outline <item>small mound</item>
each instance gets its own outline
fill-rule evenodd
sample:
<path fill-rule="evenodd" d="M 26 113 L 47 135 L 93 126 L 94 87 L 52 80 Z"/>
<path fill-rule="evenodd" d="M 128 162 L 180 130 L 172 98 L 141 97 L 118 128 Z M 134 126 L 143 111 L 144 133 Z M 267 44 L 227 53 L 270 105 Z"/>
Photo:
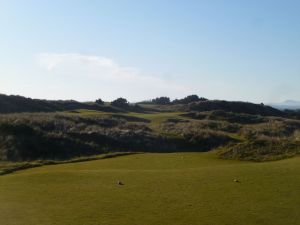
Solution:
<path fill-rule="evenodd" d="M 240 113 L 256 115 L 267 116 L 283 116 L 286 114 L 285 113 L 272 107 L 261 104 L 257 104 L 246 102 L 223 101 L 218 100 L 215 100 L 211 101 L 202 101 L 188 104 L 187 109 L 187 111 L 195 111 L 202 112 L 207 111 L 222 110 L 228 112 Z"/>
<path fill-rule="evenodd" d="M 252 141 L 248 141 L 241 143 L 236 144 L 221 150 L 218 154 L 221 158 L 228 159 L 234 159 L 254 161 L 269 161 L 282 159 L 291 157 L 295 155 L 300 153 L 300 147 L 299 143 L 293 142 L 286 140 L 285 141 L 281 140 L 280 141 L 276 140 L 254 140 Z"/>

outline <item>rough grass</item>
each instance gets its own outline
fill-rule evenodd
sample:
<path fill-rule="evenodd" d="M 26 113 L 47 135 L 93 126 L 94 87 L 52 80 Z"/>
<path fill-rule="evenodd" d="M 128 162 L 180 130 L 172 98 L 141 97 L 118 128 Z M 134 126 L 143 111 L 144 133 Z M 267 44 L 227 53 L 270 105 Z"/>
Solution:
<path fill-rule="evenodd" d="M 233 224 L 246 225 L 267 225 L 300 224 L 300 181 L 299 177 L 300 169 L 300 157 L 285 160 L 266 163 L 239 162 L 235 161 L 218 159 L 214 153 L 205 153 L 140 154 L 95 161 L 47 166 L 21 171 L 13 174 L 0 177 L 0 224 L 11 225 L 63 225 L 67 224 L 78 225 L 184 225 L 229 225 Z M 125 185 L 117 185 L 117 181 L 122 181 Z M 233 182 L 236 178 L 241 182 Z"/>
<path fill-rule="evenodd" d="M 260 140 L 245 141 L 234 145 L 229 145 L 220 149 L 218 152 L 219 158 L 228 159 L 244 160 L 261 162 L 266 161 L 271 161 L 283 159 L 292 157 L 300 153 L 300 142 L 292 142 L 285 140 L 266 140 L 262 139 Z"/>
<path fill-rule="evenodd" d="M 300 121 L 279 117 L 270 117 L 240 113 L 233 113 L 220 110 L 205 112 L 141 112 L 101 112 L 93 110 L 81 109 L 60 113 L 28 113 L 0 116 L 0 160 L 18 161 L 39 160 L 67 160 L 74 157 L 85 156 L 121 151 L 134 152 L 168 152 L 207 151 L 219 147 L 234 144 L 233 148 L 226 148 L 232 150 L 221 156 L 225 158 L 233 158 L 245 160 L 271 160 L 289 157 L 298 153 L 297 148 L 289 148 L 279 143 L 291 143 L 297 147 L 299 146 Z M 258 142 L 250 147 L 249 142 L 265 139 L 268 144 L 264 145 Z M 277 142 L 275 151 L 273 151 L 273 139 Z"/>

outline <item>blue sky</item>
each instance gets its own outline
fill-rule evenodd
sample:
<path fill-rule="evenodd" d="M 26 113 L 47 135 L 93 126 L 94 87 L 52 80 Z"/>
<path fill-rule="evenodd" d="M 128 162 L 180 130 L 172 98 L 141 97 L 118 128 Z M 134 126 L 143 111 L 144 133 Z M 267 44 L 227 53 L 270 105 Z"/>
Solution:
<path fill-rule="evenodd" d="M 196 94 L 212 99 L 242 100 L 256 102 L 279 102 L 289 99 L 300 100 L 300 1 L 255 0 L 251 1 L 216 0 L 198 1 L 155 0 L 143 1 L 116 0 L 106 1 L 63 0 L 33 1 L 0 0 L 0 93 L 25 95 L 34 98 L 90 100 L 100 97 L 105 100 L 111 100 L 120 96 L 127 97 L 131 102 L 166 95 L 172 98 L 179 98 L 189 94 Z"/>

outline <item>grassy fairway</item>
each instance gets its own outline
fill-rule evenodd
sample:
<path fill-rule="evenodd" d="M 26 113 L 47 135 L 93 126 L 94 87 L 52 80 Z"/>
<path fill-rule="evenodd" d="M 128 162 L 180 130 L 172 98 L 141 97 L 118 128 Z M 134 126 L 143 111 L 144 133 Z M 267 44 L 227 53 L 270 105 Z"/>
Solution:
<path fill-rule="evenodd" d="M 280 161 L 265 163 L 259 163 L 241 162 L 217 159 L 213 152 L 207 153 L 146 154 L 141 154 L 101 160 L 77 163 L 48 166 L 21 171 L 10 175 L 0 176 L 0 224 L 7 225 L 118 225 L 235 225 L 267 225 L 300 224 L 300 157 Z M 123 186 L 117 185 L 118 180 L 124 182 Z M 235 178 L 239 179 L 240 183 L 232 182 Z"/>

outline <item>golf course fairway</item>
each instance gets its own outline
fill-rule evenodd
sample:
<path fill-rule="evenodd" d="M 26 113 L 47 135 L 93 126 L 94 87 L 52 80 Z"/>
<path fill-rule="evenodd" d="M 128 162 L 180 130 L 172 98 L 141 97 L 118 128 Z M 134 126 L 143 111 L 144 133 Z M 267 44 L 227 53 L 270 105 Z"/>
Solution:
<path fill-rule="evenodd" d="M 6 225 L 296 225 L 300 224 L 300 156 L 284 160 L 262 163 L 246 162 L 218 159 L 213 151 L 207 153 L 165 153 L 138 154 L 85 162 L 46 166 L 16 172 L 8 175 L 0 176 L 0 225 Z"/>

